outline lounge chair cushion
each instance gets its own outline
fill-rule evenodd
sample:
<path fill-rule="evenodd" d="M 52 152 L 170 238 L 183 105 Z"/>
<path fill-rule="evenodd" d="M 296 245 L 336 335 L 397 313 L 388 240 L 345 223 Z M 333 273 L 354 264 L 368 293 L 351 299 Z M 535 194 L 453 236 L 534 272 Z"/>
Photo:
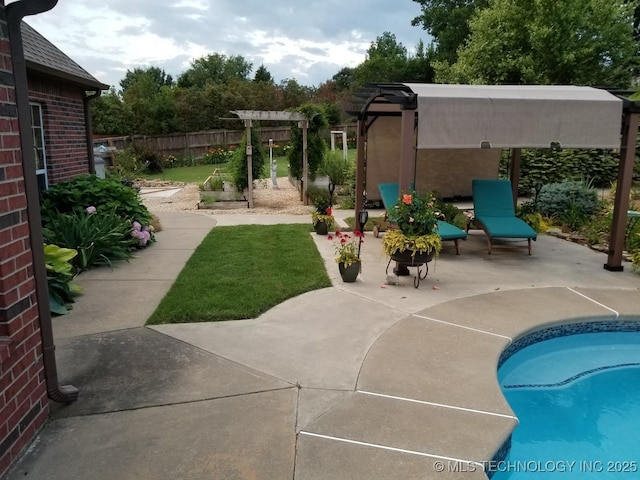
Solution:
<path fill-rule="evenodd" d="M 526 238 L 537 239 L 537 233 L 526 223 L 515 216 L 515 212 L 510 181 L 506 180 L 484 180 L 474 179 L 472 184 L 475 220 L 483 225 L 490 237 L 499 238 Z"/>

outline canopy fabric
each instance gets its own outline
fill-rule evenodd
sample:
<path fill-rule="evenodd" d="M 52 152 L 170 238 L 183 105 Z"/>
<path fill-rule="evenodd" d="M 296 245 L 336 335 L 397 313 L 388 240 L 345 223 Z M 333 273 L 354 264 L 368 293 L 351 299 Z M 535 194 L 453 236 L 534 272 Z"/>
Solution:
<path fill-rule="evenodd" d="M 623 101 L 605 90 L 588 87 L 564 86 L 448 85 L 438 84 L 404 84 L 417 94 L 418 106 L 418 149 L 451 148 L 548 148 L 554 143 L 564 148 L 620 148 Z"/>

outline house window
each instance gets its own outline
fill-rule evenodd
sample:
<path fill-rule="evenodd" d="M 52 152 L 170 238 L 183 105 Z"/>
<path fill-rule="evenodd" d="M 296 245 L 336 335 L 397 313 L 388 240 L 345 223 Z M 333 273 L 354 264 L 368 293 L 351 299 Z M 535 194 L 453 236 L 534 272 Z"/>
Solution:
<path fill-rule="evenodd" d="M 36 163 L 36 172 L 39 190 L 42 191 L 48 189 L 47 164 L 44 133 L 42 110 L 41 104 L 31 103 L 31 122 L 33 141 L 34 154 Z"/>

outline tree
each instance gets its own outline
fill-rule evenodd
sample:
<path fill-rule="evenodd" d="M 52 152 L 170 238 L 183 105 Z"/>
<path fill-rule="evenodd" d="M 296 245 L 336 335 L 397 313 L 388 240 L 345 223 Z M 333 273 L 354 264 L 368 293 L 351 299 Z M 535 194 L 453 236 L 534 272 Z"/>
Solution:
<path fill-rule="evenodd" d="M 435 38 L 437 58 L 452 64 L 457 60 L 457 51 L 466 41 L 470 33 L 468 22 L 476 12 L 485 8 L 490 0 L 412 0 L 421 5 L 422 14 L 412 20 L 412 25 L 417 26 L 419 25 Z"/>
<path fill-rule="evenodd" d="M 460 49 L 457 62 L 450 66 L 447 62 L 436 62 L 436 81 L 448 83 L 531 84 L 563 84 L 590 85 L 627 88 L 632 80 L 636 47 L 633 37 L 633 6 L 622 1 L 600 0 L 566 0 L 560 3 L 553 0 L 491 0 L 489 7 L 481 11 L 470 21 L 471 35 L 465 46 Z"/>
<path fill-rule="evenodd" d="M 164 70 L 157 67 L 149 67 L 147 68 L 134 68 L 134 71 L 127 70 L 124 78 L 120 82 L 120 86 L 123 93 L 133 84 L 142 80 L 149 81 L 155 86 L 155 90 L 158 91 L 164 86 L 173 87 L 173 79 L 171 75 L 167 75 Z"/>
<path fill-rule="evenodd" d="M 130 130 L 129 125 L 127 124 L 124 112 L 124 106 L 122 100 L 113 87 L 108 91 L 90 103 L 91 109 L 93 132 L 97 134 L 122 135 L 128 134 Z"/>
<path fill-rule="evenodd" d="M 354 77 L 355 75 L 355 69 L 348 67 L 344 67 L 333 76 L 331 80 L 332 80 L 335 89 L 340 92 L 347 91 L 351 90 L 355 81 Z"/>
<path fill-rule="evenodd" d="M 158 87 L 154 79 L 148 75 L 140 75 L 126 87 L 122 94 L 125 116 L 133 134 L 158 134 L 176 131 L 177 125 L 177 119 L 174 98 L 171 87 L 166 86 Z"/>
<path fill-rule="evenodd" d="M 193 60 L 189 69 L 179 76 L 178 81 L 178 86 L 185 88 L 197 87 L 202 88 L 208 82 L 225 84 L 233 79 L 248 80 L 252 69 L 252 64 L 247 61 L 240 55 L 228 57 L 222 54 L 215 53 Z"/>
<path fill-rule="evenodd" d="M 255 74 L 254 77 L 254 82 L 262 82 L 272 84 L 274 83 L 274 80 L 271 74 L 262 63 L 258 69 L 257 69 Z"/>
<path fill-rule="evenodd" d="M 395 35 L 389 32 L 385 32 L 380 36 L 378 36 L 368 49 L 365 61 L 356 67 L 354 75 L 356 84 L 361 85 L 368 82 L 386 82 L 403 81 L 404 79 L 407 61 L 407 51 L 403 44 L 397 41 Z"/>

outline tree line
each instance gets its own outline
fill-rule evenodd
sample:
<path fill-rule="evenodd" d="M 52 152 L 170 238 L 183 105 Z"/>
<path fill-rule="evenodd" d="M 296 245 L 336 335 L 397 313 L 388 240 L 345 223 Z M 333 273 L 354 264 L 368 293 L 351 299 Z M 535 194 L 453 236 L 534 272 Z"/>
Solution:
<path fill-rule="evenodd" d="M 596 86 L 622 90 L 637 89 L 640 66 L 640 2 L 635 0 L 465 0 L 412 0 L 420 5 L 421 14 L 410 23 L 423 29 L 434 39 L 426 46 L 421 40 L 411 52 L 390 32 L 385 32 L 371 43 L 363 62 L 355 67 L 345 67 L 317 87 L 303 86 L 294 79 L 284 79 L 277 84 L 265 65 L 255 67 L 242 56 L 213 53 L 197 59 L 175 80 L 158 67 L 137 68 L 127 71 L 117 90 L 113 88 L 92 103 L 94 133 L 100 134 L 157 134 L 240 127 L 240 122 L 228 120 L 231 110 L 279 110 L 296 109 L 308 103 L 321 107 L 330 125 L 347 120 L 346 111 L 354 90 L 366 83 L 379 82 L 469 83 L 484 84 L 555 84 Z"/>

